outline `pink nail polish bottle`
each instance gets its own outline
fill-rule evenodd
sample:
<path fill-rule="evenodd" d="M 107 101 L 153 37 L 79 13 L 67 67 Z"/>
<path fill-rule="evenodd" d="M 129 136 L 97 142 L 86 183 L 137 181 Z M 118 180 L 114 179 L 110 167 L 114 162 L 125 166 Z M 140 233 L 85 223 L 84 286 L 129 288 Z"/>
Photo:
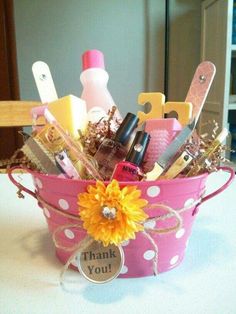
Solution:
<path fill-rule="evenodd" d="M 124 161 L 119 162 L 115 167 L 112 177 L 112 179 L 115 179 L 119 181 L 139 181 L 143 178 L 143 173 L 139 166 L 141 165 L 150 140 L 150 135 L 147 133 L 142 131 L 138 131 L 136 134 L 135 138 L 129 151 Z"/>
<path fill-rule="evenodd" d="M 116 164 L 125 158 L 128 152 L 128 148 L 126 146 L 130 137 L 134 130 L 137 126 L 139 120 L 137 116 L 131 113 L 128 113 L 122 122 L 115 135 L 114 139 L 105 139 L 100 146 L 97 151 L 94 157 L 97 162 L 99 170 L 100 175 L 102 176 L 104 180 L 110 180 L 112 174 Z"/>

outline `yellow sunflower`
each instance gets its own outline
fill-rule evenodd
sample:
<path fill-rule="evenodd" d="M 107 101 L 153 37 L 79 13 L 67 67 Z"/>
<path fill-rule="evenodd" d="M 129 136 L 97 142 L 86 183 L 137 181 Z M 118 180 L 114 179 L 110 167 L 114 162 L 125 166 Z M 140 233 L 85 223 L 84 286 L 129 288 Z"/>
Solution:
<path fill-rule="evenodd" d="M 83 222 L 83 226 L 87 231 L 88 234 L 98 241 L 102 242 L 104 246 L 111 244 L 117 245 L 126 240 L 135 238 L 135 232 L 142 231 L 144 228 L 142 224 L 149 216 L 142 209 L 149 203 L 144 199 L 140 199 L 141 191 L 136 188 L 136 186 L 127 186 L 121 189 L 120 189 L 119 184 L 116 180 L 112 180 L 112 182 L 106 186 L 103 182 L 97 181 L 95 186 L 89 185 L 87 189 L 88 192 L 78 194 L 78 201 L 80 217 Z"/>

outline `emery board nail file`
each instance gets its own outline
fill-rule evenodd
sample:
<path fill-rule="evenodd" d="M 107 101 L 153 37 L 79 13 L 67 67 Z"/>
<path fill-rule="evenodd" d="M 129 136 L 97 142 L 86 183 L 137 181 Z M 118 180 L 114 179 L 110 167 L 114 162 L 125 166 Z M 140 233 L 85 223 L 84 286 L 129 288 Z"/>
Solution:
<path fill-rule="evenodd" d="M 52 153 L 45 148 L 36 138 L 30 137 L 25 141 L 25 143 L 21 149 L 28 158 L 29 159 L 37 166 L 37 168 L 45 173 L 54 174 L 60 174 L 61 172 L 57 166 L 56 165 L 55 159 Z"/>
<path fill-rule="evenodd" d="M 193 106 L 192 119 L 195 119 L 195 123 L 197 124 L 200 115 L 207 96 L 212 83 L 213 79 L 215 75 L 216 69 L 214 64 L 208 61 L 203 61 L 205 62 L 200 63 L 196 70 L 193 78 L 188 92 L 185 101 L 188 102 L 192 103 Z"/>
<path fill-rule="evenodd" d="M 151 110 L 147 113 L 140 111 L 137 112 L 137 115 L 139 119 L 139 124 L 143 123 L 144 122 L 149 119 L 155 119 L 162 118 L 163 116 L 163 107 L 165 102 L 165 98 L 164 94 L 160 93 L 140 93 L 138 97 L 138 104 L 143 106 L 147 103 L 150 103 L 151 107 Z"/>
<path fill-rule="evenodd" d="M 39 94 L 42 103 L 46 103 L 54 101 L 58 99 L 57 93 L 54 84 L 50 70 L 48 66 L 45 62 L 41 61 L 36 61 L 32 66 L 32 70 L 35 81 Z"/>

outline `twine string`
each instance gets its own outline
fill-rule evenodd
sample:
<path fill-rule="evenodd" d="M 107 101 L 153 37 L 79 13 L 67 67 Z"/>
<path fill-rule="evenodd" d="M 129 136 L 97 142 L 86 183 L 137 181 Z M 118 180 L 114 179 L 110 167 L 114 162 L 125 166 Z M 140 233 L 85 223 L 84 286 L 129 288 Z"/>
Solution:
<path fill-rule="evenodd" d="M 149 233 L 144 230 L 143 232 L 142 230 L 142 234 L 149 240 L 152 245 L 154 249 L 155 254 L 152 260 L 153 262 L 153 272 L 156 277 L 158 274 L 158 266 L 157 268 L 158 262 L 158 251 L 159 253 L 158 247 L 155 242 L 153 238 Z"/>
<path fill-rule="evenodd" d="M 146 206 L 146 210 L 161 208 L 167 211 L 167 214 L 161 215 L 146 219 L 143 223 L 144 228 L 141 232 L 145 238 L 147 238 L 152 246 L 155 253 L 152 260 L 153 264 L 153 271 L 154 275 L 158 275 L 158 247 L 153 238 L 151 234 L 153 233 L 158 234 L 162 234 L 171 232 L 179 230 L 181 227 L 183 222 L 180 214 L 189 209 L 200 204 L 203 197 L 203 194 L 199 199 L 189 205 L 179 209 L 174 209 L 164 204 L 154 203 L 156 204 L 150 204 Z M 63 287 L 64 281 L 64 276 L 70 265 L 75 259 L 77 255 L 89 246 L 94 240 L 94 239 L 87 235 L 78 243 L 67 246 L 62 245 L 60 239 L 59 235 L 68 228 L 75 228 L 78 230 L 86 230 L 83 228 L 83 224 L 79 216 L 69 213 L 64 212 L 48 203 L 37 194 L 36 193 L 37 201 L 41 204 L 43 208 L 46 208 L 68 219 L 73 222 L 58 227 L 53 231 L 52 236 L 54 244 L 56 248 L 61 249 L 67 252 L 72 252 L 66 263 L 63 267 L 60 273 L 60 283 Z M 154 221 L 163 221 L 173 217 L 176 219 L 176 223 L 173 227 L 159 228 L 154 228 L 148 227 L 147 223 Z"/>
<path fill-rule="evenodd" d="M 169 213 L 164 215 L 148 218 L 145 222 L 145 223 L 154 221 L 155 222 L 162 220 L 163 222 L 166 218 L 168 214 L 168 217 L 168 218 L 175 217 L 177 221 L 177 223 L 176 225 L 172 227 L 159 229 L 160 228 L 152 228 L 145 226 L 145 230 L 149 232 L 160 233 L 160 234 L 175 231 L 180 229 L 182 224 L 182 219 L 178 212 L 169 206 L 163 204 L 159 204 L 157 203 L 147 207 L 150 209 L 151 208 L 161 208 L 169 212 Z"/>
<path fill-rule="evenodd" d="M 61 286 L 63 287 L 64 285 L 64 278 L 67 271 L 71 263 L 75 260 L 77 255 L 83 251 L 85 249 L 91 245 L 94 240 L 94 239 L 89 236 L 86 236 L 86 237 L 79 242 L 79 243 L 72 247 L 72 250 L 75 250 L 70 256 L 66 263 L 63 267 L 60 273 L 59 281 Z M 56 243 L 55 241 L 54 243 Z M 62 248 L 61 246 L 60 248 Z"/>

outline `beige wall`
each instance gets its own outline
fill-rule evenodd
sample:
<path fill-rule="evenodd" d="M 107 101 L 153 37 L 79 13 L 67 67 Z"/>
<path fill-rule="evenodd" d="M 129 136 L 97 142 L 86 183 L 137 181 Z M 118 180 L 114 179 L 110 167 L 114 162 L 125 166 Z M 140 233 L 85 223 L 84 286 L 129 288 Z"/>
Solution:
<path fill-rule="evenodd" d="M 200 47 L 201 25 L 201 0 L 170 0 L 170 12 L 171 16 L 170 33 L 170 51 L 169 74 L 169 100 L 184 101 L 195 70 L 200 61 Z"/>
<path fill-rule="evenodd" d="M 110 74 L 109 87 L 111 93 L 123 114 L 129 111 L 134 112 L 141 109 L 137 104 L 138 93 L 145 91 L 164 91 L 164 54 L 165 0 L 159 0 L 101 0 L 97 1 L 91 0 L 49 0 L 14 0 L 15 10 L 16 35 L 21 98 L 38 100 L 38 96 L 31 71 L 31 64 L 37 60 L 42 60 L 48 63 L 51 69 L 59 97 L 71 93 L 79 96 L 81 92 L 81 86 L 79 78 L 81 67 L 80 55 L 87 49 L 98 48 L 105 53 L 107 70 Z M 170 32 L 169 99 L 180 101 L 184 99 L 196 66 L 199 62 L 200 54 L 200 0 L 170 0 L 171 21 Z"/>
<path fill-rule="evenodd" d="M 163 86 L 164 28 L 164 8 L 165 2 L 161 0 L 96 0 L 40 0 L 14 0 L 15 10 L 16 34 L 21 99 L 39 99 L 33 79 L 31 68 L 33 61 L 42 60 L 49 64 L 55 82 L 56 88 L 60 97 L 71 93 L 80 97 L 82 87 L 79 78 L 81 70 L 81 55 L 85 50 L 97 48 L 104 52 L 106 67 L 110 77 L 108 87 L 115 101 L 123 115 L 128 111 L 135 112 L 142 108 L 137 106 L 137 97 L 140 92 L 151 90 L 161 90 Z"/>

